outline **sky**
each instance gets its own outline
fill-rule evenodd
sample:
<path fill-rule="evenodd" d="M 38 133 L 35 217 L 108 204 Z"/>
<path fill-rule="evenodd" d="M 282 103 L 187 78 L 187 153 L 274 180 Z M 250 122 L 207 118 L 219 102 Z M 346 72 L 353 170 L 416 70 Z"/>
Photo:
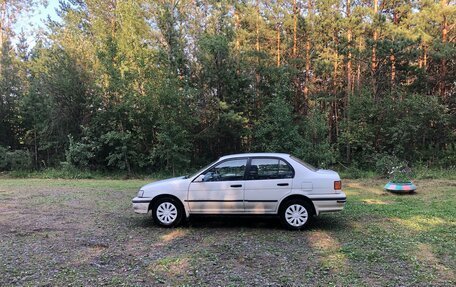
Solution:
<path fill-rule="evenodd" d="M 44 22 L 49 16 L 52 20 L 58 20 L 59 18 L 55 10 L 59 7 L 59 0 L 48 0 L 46 5 L 42 4 L 38 4 L 35 8 L 28 12 L 21 14 L 14 25 L 14 30 L 17 35 L 23 30 L 27 38 L 29 45 L 33 46 L 34 42 L 33 36 L 38 30 L 47 28 Z M 17 37 L 13 42 L 17 41 Z"/>

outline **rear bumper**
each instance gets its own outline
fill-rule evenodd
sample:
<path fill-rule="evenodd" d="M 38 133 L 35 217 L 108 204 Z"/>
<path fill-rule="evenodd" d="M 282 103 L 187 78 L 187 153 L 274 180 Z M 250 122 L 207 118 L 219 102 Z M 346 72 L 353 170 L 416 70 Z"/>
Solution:
<path fill-rule="evenodd" d="M 132 199 L 132 204 L 134 212 L 142 214 L 147 214 L 149 210 L 149 206 L 152 199 L 150 198 L 142 198 L 136 197 Z"/>
<path fill-rule="evenodd" d="M 347 199 L 345 193 L 341 192 L 333 195 L 324 195 L 312 197 L 310 198 L 312 201 L 315 207 L 317 215 L 320 213 L 331 212 L 335 212 L 343 210 Z"/>

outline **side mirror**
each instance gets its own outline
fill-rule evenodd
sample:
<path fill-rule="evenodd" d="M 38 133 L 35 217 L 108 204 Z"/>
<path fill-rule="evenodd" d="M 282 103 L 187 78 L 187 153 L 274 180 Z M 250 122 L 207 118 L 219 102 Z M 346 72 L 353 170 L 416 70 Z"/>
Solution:
<path fill-rule="evenodd" d="M 206 177 L 202 174 L 198 176 L 194 181 L 195 182 L 203 182 L 204 181 L 204 177 Z"/>

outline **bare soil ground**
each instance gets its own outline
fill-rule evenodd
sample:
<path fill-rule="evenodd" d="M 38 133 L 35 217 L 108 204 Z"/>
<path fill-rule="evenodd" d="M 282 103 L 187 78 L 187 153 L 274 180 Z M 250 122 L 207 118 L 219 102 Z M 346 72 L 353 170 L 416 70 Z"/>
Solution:
<path fill-rule="evenodd" d="M 395 195 L 382 191 L 383 181 L 370 180 L 344 181 L 349 201 L 344 212 L 318 216 L 307 231 L 293 232 L 282 229 L 277 219 L 268 217 L 196 217 L 183 227 L 172 229 L 157 228 L 149 217 L 133 213 L 130 200 L 145 181 L 12 179 L 0 178 L 0 286 L 183 286 L 442 286 L 455 286 L 456 279 L 456 181 L 444 180 L 417 181 L 418 191 L 415 195 Z"/>

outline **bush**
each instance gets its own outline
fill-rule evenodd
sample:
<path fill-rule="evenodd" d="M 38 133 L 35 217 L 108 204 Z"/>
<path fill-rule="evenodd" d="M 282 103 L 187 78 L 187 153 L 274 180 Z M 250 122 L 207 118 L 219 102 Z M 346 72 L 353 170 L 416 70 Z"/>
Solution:
<path fill-rule="evenodd" d="M 16 150 L 11 152 L 7 153 L 8 159 L 11 169 L 12 170 L 27 170 L 31 168 L 32 164 L 32 158 L 30 152 L 26 150 Z"/>
<path fill-rule="evenodd" d="M 336 167 L 334 168 L 340 175 L 342 179 L 353 179 L 370 178 L 374 178 L 378 176 L 375 172 L 363 169 L 360 169 L 354 166 L 350 166 L 352 167 L 344 168 Z"/>
<path fill-rule="evenodd" d="M 388 176 L 392 169 L 396 167 L 401 166 L 403 165 L 403 161 L 402 161 L 394 155 L 386 154 L 378 154 L 374 157 L 375 161 L 375 171 L 379 174 L 383 176 Z"/>
<path fill-rule="evenodd" d="M 392 182 L 406 182 L 410 181 L 414 174 L 407 161 L 398 159 L 395 155 L 383 154 L 379 154 L 375 156 L 376 160 L 376 172 L 382 176 L 389 177 Z"/>
<path fill-rule="evenodd" d="M 75 167 L 84 168 L 88 168 L 91 161 L 95 155 L 93 151 L 95 147 L 89 143 L 79 142 L 75 142 L 72 136 L 68 136 L 69 140 L 69 146 L 66 152 L 66 161 L 71 165 Z"/>
<path fill-rule="evenodd" d="M 25 150 L 18 150 L 10 151 L 6 148 L 0 146 L 0 170 L 4 171 L 9 170 L 29 170 L 32 166 L 32 157 L 29 151 Z"/>
<path fill-rule="evenodd" d="M 452 143 L 454 144 L 447 145 L 449 146 L 443 151 L 438 163 L 441 167 L 455 169 L 456 167 L 456 144 Z"/>
<path fill-rule="evenodd" d="M 0 146 L 0 170 L 6 170 L 7 165 L 8 167 L 7 155 L 8 149 L 7 149 L 4 147 Z"/>

